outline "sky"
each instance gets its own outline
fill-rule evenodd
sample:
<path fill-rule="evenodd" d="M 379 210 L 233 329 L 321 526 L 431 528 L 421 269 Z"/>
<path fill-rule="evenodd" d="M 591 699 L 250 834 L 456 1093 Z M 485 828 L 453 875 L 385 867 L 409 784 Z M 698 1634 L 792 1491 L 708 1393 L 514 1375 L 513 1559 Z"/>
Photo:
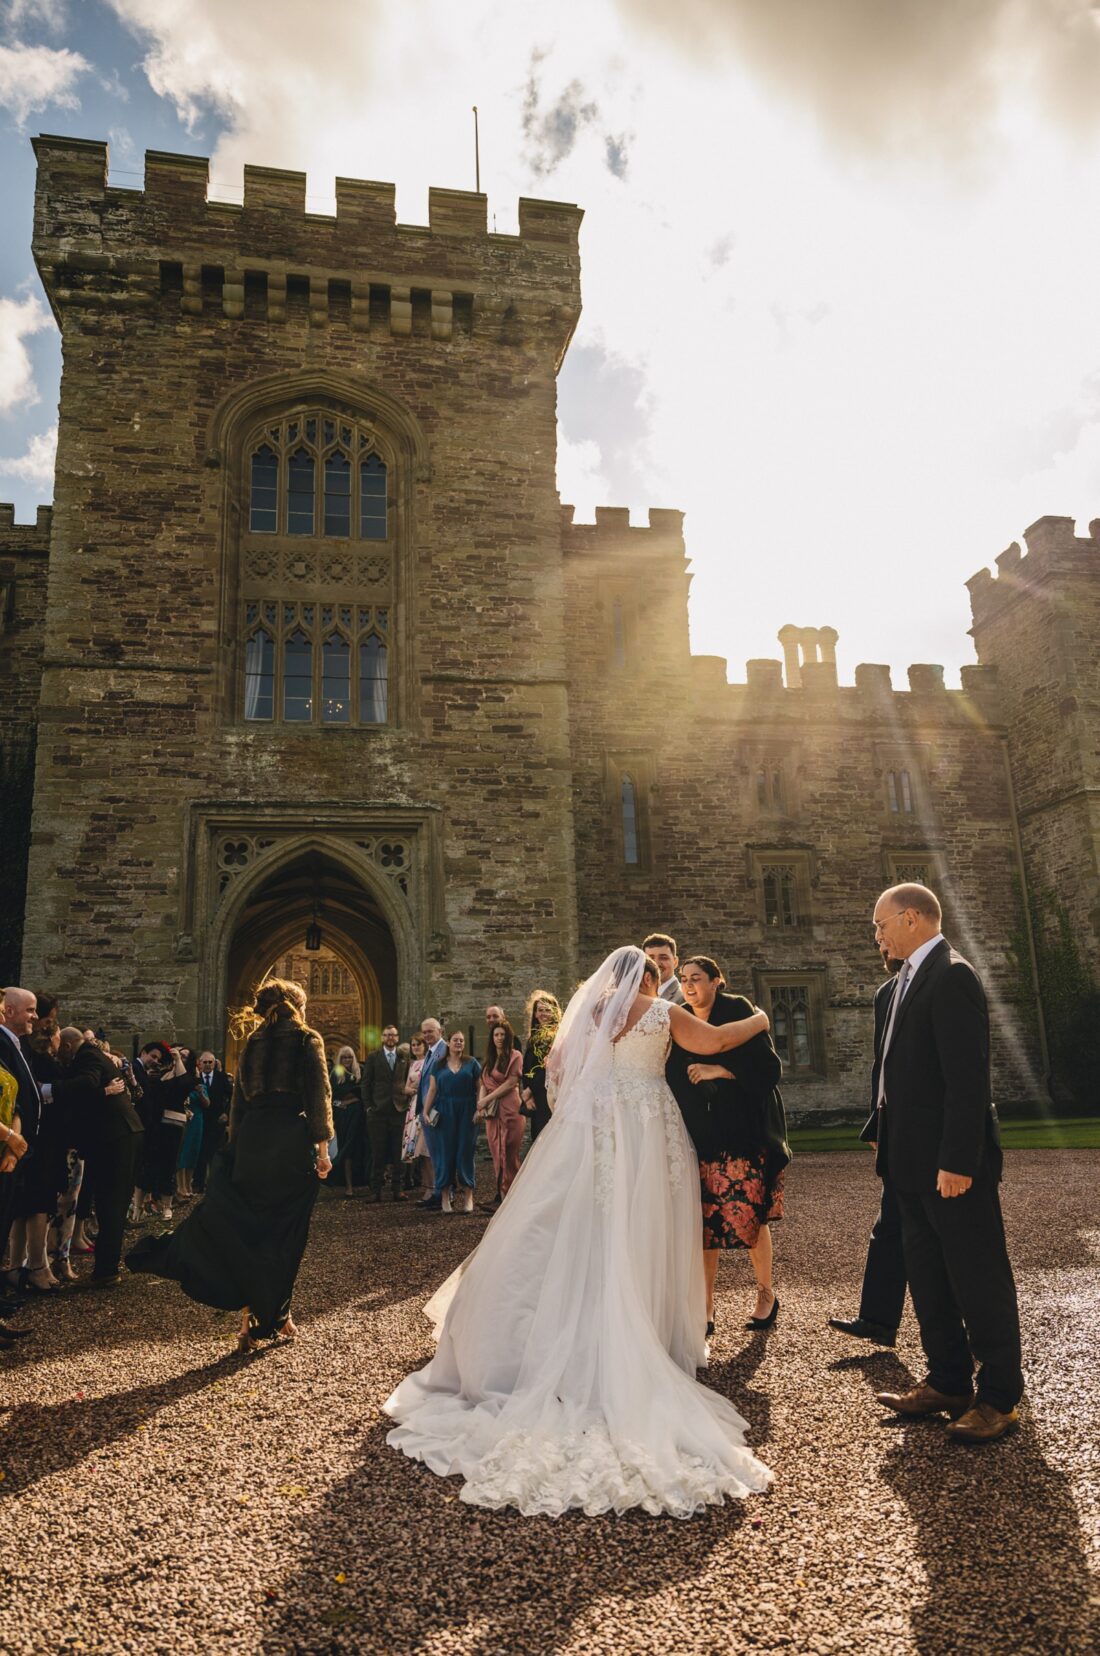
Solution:
<path fill-rule="evenodd" d="M 696 652 L 726 656 L 735 682 L 748 658 L 774 656 L 783 624 L 836 627 L 841 683 L 864 661 L 889 663 L 900 688 L 909 662 L 942 662 L 952 684 L 973 656 L 965 581 L 1041 516 L 1100 517 L 1100 233 L 1100 0 L 678 0 L 564 0 L 538 9 L 504 0 L 335 1 L 310 9 L 274 0 L 0 0 L 0 499 L 15 500 L 21 522 L 50 497 L 61 347 L 29 253 L 34 169 L 29 137 L 39 130 L 109 140 L 112 182 L 138 189 L 146 148 L 211 156 L 212 195 L 239 200 L 245 162 L 307 171 L 310 210 L 333 211 L 335 175 L 394 181 L 400 220 L 426 224 L 428 186 L 474 188 L 472 104 L 480 109 L 482 183 L 497 230 L 515 232 L 521 194 L 576 202 L 586 210 L 581 242 L 584 312 L 559 383 L 559 487 L 584 522 L 598 505 L 626 505 L 640 525 L 649 506 L 682 508 L 693 571 L 692 638 Z"/>

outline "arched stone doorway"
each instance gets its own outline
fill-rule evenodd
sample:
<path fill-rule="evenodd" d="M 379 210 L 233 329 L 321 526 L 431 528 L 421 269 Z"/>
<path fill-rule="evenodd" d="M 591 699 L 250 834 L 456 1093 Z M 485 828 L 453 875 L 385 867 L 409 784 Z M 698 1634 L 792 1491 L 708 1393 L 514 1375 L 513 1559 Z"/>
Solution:
<path fill-rule="evenodd" d="M 360 1055 L 379 1043 L 381 1025 L 398 1018 L 398 954 L 391 927 L 379 901 L 343 860 L 312 846 L 279 863 L 251 888 L 235 916 L 227 947 L 225 989 L 227 1067 L 232 1069 L 246 1032 L 238 1013 L 250 1005 L 256 988 L 267 975 L 289 975 L 301 982 L 318 1006 L 310 1019 L 334 1048 L 350 1043 Z M 307 931 L 315 925 L 319 932 L 320 948 L 307 948 Z"/>

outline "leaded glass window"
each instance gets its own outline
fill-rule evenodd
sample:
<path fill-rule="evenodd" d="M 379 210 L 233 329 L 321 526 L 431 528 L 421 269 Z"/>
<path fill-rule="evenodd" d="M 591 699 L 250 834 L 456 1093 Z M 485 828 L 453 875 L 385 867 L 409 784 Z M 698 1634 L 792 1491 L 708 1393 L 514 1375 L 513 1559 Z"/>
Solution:
<path fill-rule="evenodd" d="M 812 1035 L 809 986 L 804 984 L 772 985 L 771 998 L 772 1037 L 777 1052 L 788 1070 L 796 1073 L 815 1069 Z"/>
<path fill-rule="evenodd" d="M 377 454 L 373 453 L 360 463 L 360 539 L 386 541 L 388 532 L 387 495 L 387 480 L 385 464 Z"/>
<path fill-rule="evenodd" d="M 274 640 L 269 632 L 261 627 L 251 634 L 246 643 L 245 654 L 245 718 L 251 720 L 271 720 L 274 715 Z"/>
<path fill-rule="evenodd" d="M 313 714 L 313 644 L 308 634 L 299 626 L 285 639 L 283 693 L 283 719 L 292 722 L 311 721 Z"/>
<path fill-rule="evenodd" d="M 388 681 L 387 668 L 388 652 L 385 643 L 375 634 L 370 634 L 359 646 L 359 681 L 360 723 L 384 724 L 388 721 Z"/>
<path fill-rule="evenodd" d="M 336 450 L 325 459 L 324 535 L 348 538 L 351 532 L 351 463 L 341 450 Z"/>
<path fill-rule="evenodd" d="M 799 919 L 796 871 L 791 864 L 765 864 L 762 869 L 762 876 L 765 922 L 770 928 L 789 928 L 797 926 Z"/>
<path fill-rule="evenodd" d="M 275 533 L 277 528 L 278 482 L 278 457 L 270 445 L 265 443 L 252 456 L 251 473 L 250 531 L 258 533 Z"/>
<path fill-rule="evenodd" d="M 313 456 L 302 447 L 290 455 L 288 466 L 287 505 L 287 532 L 292 535 L 313 535 L 315 512 L 314 494 L 315 490 L 315 462 Z"/>
<path fill-rule="evenodd" d="M 337 632 L 329 635 L 323 642 L 322 719 L 325 724 L 350 723 L 351 713 L 350 645 L 344 636 Z"/>

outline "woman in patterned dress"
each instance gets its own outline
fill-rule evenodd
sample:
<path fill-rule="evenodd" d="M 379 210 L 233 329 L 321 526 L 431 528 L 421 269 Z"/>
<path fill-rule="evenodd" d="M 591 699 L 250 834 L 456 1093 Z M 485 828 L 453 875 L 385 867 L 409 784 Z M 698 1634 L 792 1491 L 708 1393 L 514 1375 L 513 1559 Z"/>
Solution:
<path fill-rule="evenodd" d="M 782 1218 L 784 1170 L 790 1159 L 782 1101 L 777 1086 L 783 1068 L 768 1034 L 760 1034 L 730 1055 L 713 1062 L 674 1046 L 668 1062 L 667 1077 L 699 1157 L 708 1336 L 714 1332 L 714 1292 L 721 1250 L 747 1248 L 757 1282 L 756 1304 L 746 1326 L 755 1331 L 772 1327 L 780 1307 L 773 1285 L 773 1249 L 769 1224 Z M 688 1009 L 698 1018 L 713 1025 L 742 1020 L 753 1011 L 749 1000 L 726 993 L 721 971 L 711 958 L 697 954 L 681 964 L 680 980 Z"/>

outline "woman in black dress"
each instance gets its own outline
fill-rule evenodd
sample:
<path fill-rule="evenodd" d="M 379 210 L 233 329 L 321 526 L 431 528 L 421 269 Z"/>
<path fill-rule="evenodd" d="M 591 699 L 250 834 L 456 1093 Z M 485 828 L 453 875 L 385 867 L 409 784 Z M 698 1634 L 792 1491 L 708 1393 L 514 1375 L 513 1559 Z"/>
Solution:
<path fill-rule="evenodd" d="M 708 1335 L 714 1332 L 714 1290 L 721 1249 L 747 1248 L 758 1284 L 756 1306 L 746 1326 L 755 1330 L 771 1328 L 780 1308 L 772 1283 L 773 1250 L 769 1222 L 783 1218 L 783 1175 L 790 1158 L 782 1100 L 777 1085 L 783 1067 L 768 1035 L 763 1033 L 716 1063 L 673 1046 L 666 1072 L 699 1158 L 702 1204 L 704 1265 L 707 1300 Z M 695 955 L 681 964 L 680 979 L 687 1007 L 698 1018 L 715 1025 L 742 1020 L 755 1010 L 746 998 L 728 994 L 718 965 L 707 956 Z"/>
<path fill-rule="evenodd" d="M 523 1084 L 521 1092 L 521 1112 L 530 1117 L 532 1144 L 551 1118 L 551 1110 L 547 1094 L 546 1063 L 562 1018 L 562 1010 L 556 998 L 547 991 L 535 990 L 528 999 L 526 1010 L 529 1034 L 523 1057 Z"/>
<path fill-rule="evenodd" d="M 297 983 L 269 978 L 258 992 L 254 1011 L 263 1021 L 249 1039 L 239 1064 L 230 1112 L 229 1142 L 212 1163 L 204 1200 L 175 1231 L 158 1238 L 145 1237 L 127 1256 L 127 1267 L 176 1280 L 193 1300 L 224 1309 L 243 1309 L 238 1350 L 251 1350 L 258 1338 L 293 1337 L 297 1331 L 290 1315 L 292 1292 L 307 1240 L 318 1184 L 332 1170 L 327 1148 L 333 1135 L 331 1095 L 321 1036 L 305 1024 L 306 995 Z"/>

